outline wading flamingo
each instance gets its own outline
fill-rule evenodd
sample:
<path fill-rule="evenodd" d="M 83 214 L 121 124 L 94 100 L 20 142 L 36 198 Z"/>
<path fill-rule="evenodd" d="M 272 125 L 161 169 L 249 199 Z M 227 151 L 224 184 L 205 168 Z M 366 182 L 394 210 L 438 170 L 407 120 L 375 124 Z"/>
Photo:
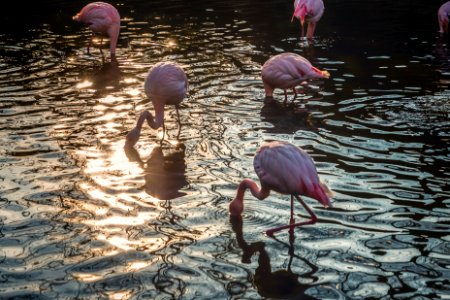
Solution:
<path fill-rule="evenodd" d="M 318 22 L 322 16 L 324 12 L 324 4 L 322 0 L 295 0 L 294 5 L 294 12 L 290 22 L 292 22 L 294 18 L 298 18 L 301 24 L 301 37 L 304 38 L 304 25 L 305 21 L 308 23 L 307 36 L 308 39 L 312 39 L 314 34 L 315 29 Z"/>
<path fill-rule="evenodd" d="M 239 185 L 236 196 L 233 201 L 229 204 L 229 209 L 231 216 L 239 216 L 243 212 L 244 206 L 243 202 L 245 190 L 250 189 L 252 195 L 260 200 L 267 198 L 272 190 L 284 194 L 291 194 L 290 224 L 266 230 L 266 234 L 270 236 L 276 232 L 288 228 L 291 233 L 294 227 L 303 225 L 316 223 L 317 217 L 307 205 L 299 196 L 304 195 L 313 198 L 317 200 L 326 207 L 331 206 L 329 196 L 331 196 L 331 191 L 325 184 L 320 181 L 312 158 L 304 151 L 298 147 L 286 142 L 278 141 L 274 141 L 261 146 L 257 151 L 253 162 L 255 171 L 260 180 L 261 188 L 253 181 L 249 179 L 244 179 Z M 293 201 L 294 197 L 299 201 L 309 214 L 311 219 L 303 222 L 295 223 L 293 208 Z"/>
<path fill-rule="evenodd" d="M 72 18 L 79 22 L 81 22 L 87 25 L 92 31 L 96 33 L 107 34 L 110 39 L 110 49 L 111 57 L 115 57 L 115 52 L 119 35 L 120 29 L 120 16 L 116 8 L 110 4 L 102 2 L 95 2 L 85 5 L 80 12 Z M 90 53 L 89 50 L 92 43 L 92 36 L 88 45 L 87 52 Z M 101 45 L 103 41 L 103 37 L 102 36 L 99 49 L 103 55 Z"/>
<path fill-rule="evenodd" d="M 298 95 L 294 87 L 305 81 L 310 79 L 329 78 L 330 74 L 326 71 L 322 71 L 312 66 L 308 60 L 298 54 L 286 52 L 286 53 L 279 54 L 272 57 L 264 63 L 261 70 L 262 80 L 264 85 L 266 97 L 273 97 L 273 92 L 275 88 L 280 88 L 284 90 L 285 96 L 285 104 L 287 100 L 287 89 L 292 88 L 295 94 L 294 99 Z"/>
<path fill-rule="evenodd" d="M 442 33 L 448 33 L 449 16 L 450 12 L 450 1 L 447 2 L 441 5 L 438 11 L 438 20 L 440 29 L 439 32 Z"/>
<path fill-rule="evenodd" d="M 144 89 L 147 96 L 152 102 L 155 110 L 155 119 L 149 111 L 142 112 L 137 122 L 137 125 L 127 134 L 126 139 L 127 146 L 134 146 L 139 139 L 143 123 L 146 120 L 149 126 L 153 129 L 158 129 L 162 124 L 163 128 L 163 137 L 161 143 L 164 138 L 165 129 L 164 120 L 164 113 L 165 105 L 175 105 L 179 126 L 181 127 L 180 119 L 178 110 L 178 106 L 186 95 L 188 87 L 188 79 L 183 69 L 176 62 L 159 62 L 150 69 L 144 84 Z"/>

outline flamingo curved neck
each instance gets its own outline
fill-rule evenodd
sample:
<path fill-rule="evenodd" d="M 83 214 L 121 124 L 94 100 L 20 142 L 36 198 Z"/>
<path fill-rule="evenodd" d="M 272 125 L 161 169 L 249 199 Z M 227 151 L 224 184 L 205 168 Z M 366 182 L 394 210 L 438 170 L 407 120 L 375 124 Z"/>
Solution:
<path fill-rule="evenodd" d="M 153 116 L 149 111 L 145 111 L 140 115 L 136 125 L 136 129 L 140 132 L 144 123 L 145 120 L 147 120 L 147 124 L 153 129 L 158 129 L 164 122 L 164 106 L 155 105 L 155 115 L 154 119 Z"/>
<path fill-rule="evenodd" d="M 270 190 L 263 187 L 260 189 L 256 183 L 252 180 L 248 179 L 244 179 L 239 185 L 235 199 L 231 202 L 229 206 L 230 213 L 233 217 L 239 215 L 243 212 L 244 205 L 243 201 L 245 192 L 247 188 L 250 190 L 253 196 L 260 200 L 262 200 L 269 196 Z"/>

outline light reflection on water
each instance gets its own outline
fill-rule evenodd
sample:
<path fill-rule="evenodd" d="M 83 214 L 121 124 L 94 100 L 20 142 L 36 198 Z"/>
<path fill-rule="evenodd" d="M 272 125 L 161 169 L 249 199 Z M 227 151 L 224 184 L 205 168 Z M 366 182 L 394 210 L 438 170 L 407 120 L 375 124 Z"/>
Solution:
<path fill-rule="evenodd" d="M 0 33 L 0 274 L 2 297 L 97 298 L 205 298 L 212 299 L 304 296 L 313 299 L 407 299 L 418 297 L 437 299 L 449 295 L 450 238 L 449 185 L 449 65 L 447 40 L 436 38 L 435 8 L 416 0 L 406 4 L 383 1 L 329 1 L 314 43 L 298 41 L 299 24 L 289 24 L 292 6 L 280 1 L 264 1 L 258 5 L 244 1 L 145 2 L 133 1 L 117 6 L 123 17 L 117 60 L 103 59 L 96 48 L 86 55 L 86 44 L 89 31 L 72 22 L 71 17 L 83 4 L 63 1 L 45 3 L 26 12 L 33 16 L 40 8 L 59 13 L 44 13 L 26 23 L 16 24 L 16 19 L 5 15 Z M 287 197 L 275 193 L 263 202 L 248 196 L 242 220 L 229 219 L 227 208 L 239 182 L 245 177 L 256 179 L 252 163 L 254 152 L 264 140 L 287 140 L 304 148 L 315 160 L 320 174 L 335 192 L 333 209 L 326 209 L 307 198 L 321 221 L 316 225 L 297 229 L 294 241 L 285 232 L 270 240 L 261 233 L 264 229 L 281 225 L 288 219 L 289 203 Z M 160 60 L 176 60 L 188 72 L 190 92 L 180 108 L 182 126 L 179 130 L 174 109 L 166 109 L 166 141 L 159 147 L 162 131 L 145 128 L 136 148 L 126 149 L 124 138 L 141 111 L 152 107 L 142 88 L 149 67 Z M 330 80 L 312 83 L 294 102 L 282 105 L 283 91 L 275 91 L 276 103 L 265 103 L 259 67 L 272 55 L 285 51 L 297 52 L 332 74 Z M 353 12 L 370 10 L 368 20 Z"/>

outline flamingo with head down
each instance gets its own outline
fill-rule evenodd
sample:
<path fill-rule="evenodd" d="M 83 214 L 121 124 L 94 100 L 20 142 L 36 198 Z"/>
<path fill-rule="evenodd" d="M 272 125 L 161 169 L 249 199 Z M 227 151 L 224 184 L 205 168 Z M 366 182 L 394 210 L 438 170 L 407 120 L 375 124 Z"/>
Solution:
<path fill-rule="evenodd" d="M 264 85 L 266 97 L 273 97 L 273 92 L 275 88 L 280 88 L 284 90 L 285 94 L 285 103 L 287 100 L 287 91 L 285 90 L 292 88 L 296 97 L 297 93 L 294 87 L 305 81 L 312 79 L 329 78 L 330 74 L 326 71 L 322 71 L 311 65 L 311 64 L 306 58 L 294 53 L 283 53 L 274 56 L 267 60 L 262 67 L 261 72 L 262 80 Z"/>
<path fill-rule="evenodd" d="M 163 134 L 165 131 L 164 119 L 165 105 L 174 105 L 176 109 L 179 127 L 181 126 L 179 114 L 178 110 L 178 106 L 182 101 L 186 95 L 188 87 L 188 79 L 183 69 L 177 63 L 168 61 L 170 62 L 160 62 L 156 64 L 150 69 L 144 84 L 145 93 L 152 102 L 155 112 L 155 117 L 148 111 L 142 112 L 135 127 L 127 134 L 126 139 L 127 146 L 134 146 L 139 139 L 143 123 L 147 121 L 148 125 L 153 129 L 157 129 L 163 125 Z"/>
<path fill-rule="evenodd" d="M 110 39 L 110 52 L 112 57 L 114 58 L 120 30 L 120 16 L 116 8 L 109 3 L 101 2 L 95 2 L 85 5 L 80 12 L 73 17 L 74 20 L 81 22 L 87 25 L 92 31 L 96 33 L 107 34 Z M 87 52 L 89 53 L 89 50 L 92 43 L 92 37 L 89 41 Z M 103 53 L 100 45 L 100 51 Z M 102 38 L 101 44 L 103 40 Z"/>
<path fill-rule="evenodd" d="M 450 1 L 447 2 L 441 5 L 438 11 L 438 21 L 440 29 L 439 32 L 442 33 L 448 33 L 449 18 L 450 10 Z"/>
<path fill-rule="evenodd" d="M 329 188 L 323 183 L 319 179 L 313 160 L 305 151 L 294 145 L 286 142 L 278 141 L 274 141 L 261 146 L 257 151 L 254 160 L 254 168 L 260 180 L 261 188 L 259 188 L 255 182 L 249 179 L 244 179 L 239 185 L 236 196 L 233 201 L 229 204 L 229 209 L 231 216 L 238 216 L 242 214 L 244 207 L 244 194 L 246 189 L 250 189 L 252 195 L 260 200 L 267 198 L 272 190 L 284 194 L 291 194 L 291 200 L 290 221 L 289 225 L 282 226 L 266 230 L 266 234 L 271 235 L 276 232 L 287 228 L 291 233 L 294 227 L 303 225 L 316 223 L 317 217 L 307 205 L 300 197 L 301 194 L 315 199 L 320 202 L 323 206 L 327 207 L 331 206 L 330 198 L 331 192 Z M 311 218 L 307 221 L 295 223 L 293 208 L 293 201 L 294 197 L 298 200 L 307 211 Z"/>
<path fill-rule="evenodd" d="M 298 18 L 301 24 L 301 36 L 304 37 L 304 25 L 305 21 L 308 23 L 307 36 L 308 39 L 312 39 L 314 35 L 315 30 L 317 23 L 321 18 L 324 12 L 324 4 L 322 0 L 295 0 L 294 5 L 294 12 L 292 17 L 291 22 L 293 21 L 294 17 Z"/>

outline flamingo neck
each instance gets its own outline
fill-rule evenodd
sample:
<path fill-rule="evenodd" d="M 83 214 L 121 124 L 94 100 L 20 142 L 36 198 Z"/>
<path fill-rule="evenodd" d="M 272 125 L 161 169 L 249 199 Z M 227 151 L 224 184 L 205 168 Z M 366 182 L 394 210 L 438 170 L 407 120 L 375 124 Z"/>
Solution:
<path fill-rule="evenodd" d="M 153 104 L 155 112 L 155 119 L 154 117 L 153 127 L 149 122 L 149 124 L 151 128 L 156 129 L 162 126 L 164 122 L 164 103 L 163 103 L 160 101 L 153 101 Z"/>
<path fill-rule="evenodd" d="M 120 25 L 119 25 L 111 27 L 108 31 L 108 34 L 110 38 L 110 51 L 112 56 L 115 56 L 116 47 L 117 47 L 118 40 L 120 29 Z"/>
<path fill-rule="evenodd" d="M 253 196 L 261 200 L 265 198 L 269 195 L 270 192 L 271 191 L 263 188 L 261 190 L 256 183 L 252 180 L 248 179 L 244 179 L 239 185 L 238 188 L 237 193 L 234 200 L 230 203 L 229 208 L 231 216 L 237 216 L 242 214 L 244 207 L 243 201 L 245 192 L 247 188 L 250 190 Z"/>

